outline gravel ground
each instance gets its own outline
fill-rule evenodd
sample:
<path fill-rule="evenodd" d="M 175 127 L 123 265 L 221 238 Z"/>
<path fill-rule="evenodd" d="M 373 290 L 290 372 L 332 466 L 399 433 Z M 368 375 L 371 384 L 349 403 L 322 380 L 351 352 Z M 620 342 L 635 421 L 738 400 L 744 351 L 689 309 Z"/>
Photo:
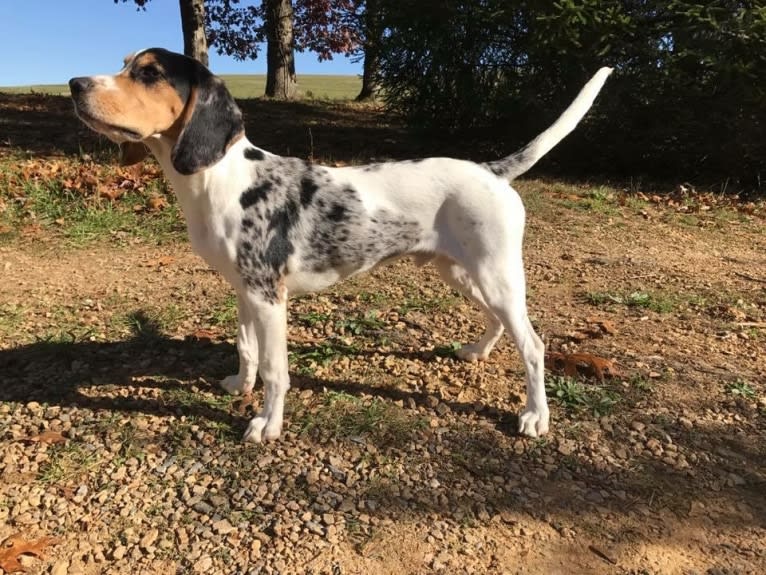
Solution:
<path fill-rule="evenodd" d="M 516 414 L 523 403 L 522 366 L 506 341 L 483 363 L 460 363 L 451 352 L 481 331 L 480 315 L 441 284 L 432 271 L 403 262 L 291 304 L 290 332 L 292 372 L 285 433 L 279 441 L 259 447 L 238 442 L 253 406 L 220 393 L 215 382 L 237 369 L 232 301 L 228 288 L 181 244 L 159 248 L 138 241 L 69 251 L 48 243 L 0 248 L 0 475 L 0 540 L 19 532 L 28 538 L 58 536 L 43 559 L 22 557 L 30 573 L 76 574 L 169 573 L 333 574 L 476 573 L 760 574 L 766 572 L 766 365 L 764 358 L 766 299 L 764 284 L 766 237 L 759 221 L 689 226 L 657 207 L 648 216 L 623 207 L 606 213 L 572 209 L 559 202 L 552 186 L 528 182 L 526 194 L 532 217 L 526 246 L 531 315 L 551 350 L 590 353 L 616 361 L 623 377 L 577 384 L 552 374 L 552 432 L 538 441 L 515 436 Z M 608 333 L 592 328 L 607 320 Z"/>

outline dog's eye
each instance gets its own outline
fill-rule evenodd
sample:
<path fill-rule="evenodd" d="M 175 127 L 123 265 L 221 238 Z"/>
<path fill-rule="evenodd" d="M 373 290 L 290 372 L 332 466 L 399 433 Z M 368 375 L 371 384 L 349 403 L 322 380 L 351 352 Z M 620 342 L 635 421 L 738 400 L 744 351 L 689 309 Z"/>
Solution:
<path fill-rule="evenodd" d="M 159 78 L 162 74 L 161 70 L 157 67 L 153 65 L 149 65 L 141 68 L 141 75 L 146 78 L 155 79 Z"/>

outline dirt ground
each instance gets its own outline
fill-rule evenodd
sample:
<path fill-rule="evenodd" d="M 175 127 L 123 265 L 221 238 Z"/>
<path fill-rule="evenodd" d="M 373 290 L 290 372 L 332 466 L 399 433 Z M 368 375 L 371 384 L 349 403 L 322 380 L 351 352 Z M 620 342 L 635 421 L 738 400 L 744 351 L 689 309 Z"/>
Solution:
<path fill-rule="evenodd" d="M 254 406 L 221 393 L 216 382 L 237 370 L 234 301 L 229 287 L 197 258 L 179 235 L 148 237 L 123 228 L 74 246 L 51 226 L 20 229 L 0 244 L 0 542 L 17 533 L 27 541 L 54 536 L 40 557 L 25 554 L 20 560 L 30 573 L 76 574 L 173 573 L 333 574 L 510 573 L 544 574 L 725 575 L 766 573 L 766 235 L 763 212 L 678 194 L 672 199 L 597 185 L 527 180 L 516 183 L 529 212 L 525 251 L 530 315 L 549 352 L 587 354 L 613 363 L 603 382 L 580 364 L 573 377 L 561 373 L 553 360 L 547 381 L 553 419 L 550 434 L 537 440 L 514 433 L 524 400 L 523 369 L 513 346 L 504 338 L 486 363 L 457 361 L 453 350 L 482 333 L 481 314 L 440 282 L 433 270 L 402 261 L 319 294 L 293 299 L 290 306 L 291 383 L 283 438 L 267 445 L 243 445 L 240 439 Z M 401 153 L 401 132 L 360 110 L 356 119 L 328 107 L 313 119 L 316 156 L 346 162 Z M 80 143 L 65 100 L 6 100 L 9 145 L 44 155 L 70 154 Z M 287 116 L 302 124 L 304 109 L 274 106 L 251 114 L 251 138 L 271 119 L 281 127 L 263 136 L 282 143 L 277 152 L 311 155 L 299 133 L 291 151 Z M 27 128 L 36 105 L 52 132 L 45 140 Z M 337 141 L 363 143 L 338 152 Z M 0 573 L 8 554 L 0 544 Z"/>

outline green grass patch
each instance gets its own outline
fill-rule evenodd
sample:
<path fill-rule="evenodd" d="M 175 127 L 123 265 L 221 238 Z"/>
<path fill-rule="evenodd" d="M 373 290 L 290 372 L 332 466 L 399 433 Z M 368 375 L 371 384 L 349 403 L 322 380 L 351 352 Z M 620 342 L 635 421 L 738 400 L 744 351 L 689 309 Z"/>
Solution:
<path fill-rule="evenodd" d="M 619 401 L 620 397 L 616 392 L 601 385 L 591 384 L 585 384 L 573 378 L 564 376 L 551 376 L 546 379 L 546 391 L 551 399 L 567 411 L 573 413 L 590 412 L 595 417 L 600 417 L 609 414 Z"/>
<path fill-rule="evenodd" d="M 737 380 L 737 381 L 727 384 L 726 388 L 728 393 L 734 396 L 741 397 L 747 399 L 755 399 L 757 394 L 755 390 L 748 382 L 741 380 Z"/>
<path fill-rule="evenodd" d="M 116 326 L 128 331 L 133 337 L 144 338 L 152 338 L 174 333 L 185 318 L 187 312 L 177 305 L 173 303 L 160 308 L 135 310 L 114 319 L 112 323 Z"/>
<path fill-rule="evenodd" d="M 168 239 L 176 240 L 185 237 L 185 225 L 179 208 L 156 164 L 148 163 L 139 170 L 128 171 L 117 167 L 108 162 L 103 164 L 72 158 L 48 158 L 28 157 L 23 154 L 13 154 L 0 159 L 0 242 L 6 242 L 27 236 L 36 237 L 41 230 L 52 236 L 63 238 L 70 244 L 81 245 L 106 237 L 112 241 L 139 238 L 161 242 Z"/>
<path fill-rule="evenodd" d="M 336 320 L 335 325 L 342 334 L 346 333 L 350 333 L 354 335 L 361 335 L 365 334 L 376 333 L 384 329 L 386 324 L 380 319 L 378 310 L 371 310 L 362 315 L 358 315 L 349 319 Z"/>
<path fill-rule="evenodd" d="M 335 360 L 345 355 L 357 355 L 359 352 L 359 348 L 352 344 L 347 344 L 335 339 L 331 339 L 312 346 L 303 347 L 298 349 L 293 349 L 289 351 L 289 361 L 291 368 L 304 375 L 313 375 L 318 366 L 327 366 Z"/>
<path fill-rule="evenodd" d="M 298 322 L 302 325 L 309 327 L 314 327 L 325 323 L 330 320 L 330 315 L 323 312 L 318 312 L 312 311 L 307 313 L 299 314 L 297 317 Z"/>
<path fill-rule="evenodd" d="M 231 293 L 226 295 L 226 296 L 221 304 L 215 308 L 209 318 L 210 323 L 217 326 L 231 326 L 236 324 L 238 316 L 238 303 L 236 295 Z"/>
<path fill-rule="evenodd" d="M 630 292 L 589 292 L 585 294 L 586 301 L 592 305 L 601 306 L 614 304 L 623 305 L 630 308 L 653 310 L 658 313 L 669 313 L 675 310 L 678 304 L 678 298 L 662 293 L 651 293 L 638 290 Z"/>
<path fill-rule="evenodd" d="M 10 304 L 0 304 L 0 333 L 4 338 L 14 336 L 22 324 L 24 317 L 24 310 L 21 306 Z"/>
<path fill-rule="evenodd" d="M 409 312 L 414 311 L 425 313 L 435 311 L 448 311 L 453 309 L 460 302 L 461 298 L 453 293 L 440 297 L 424 297 L 419 295 L 406 297 L 402 303 L 396 309 L 400 315 L 405 315 Z"/>
<path fill-rule="evenodd" d="M 38 480 L 47 484 L 62 484 L 82 478 L 101 464 L 101 459 L 95 449 L 89 449 L 75 441 L 69 441 L 61 445 L 50 447 L 48 460 L 44 461 L 39 468 Z"/>
<path fill-rule="evenodd" d="M 377 444 L 400 446 L 411 440 L 417 431 L 424 428 L 427 423 L 422 418 L 412 415 L 402 408 L 377 398 L 364 399 L 342 392 L 333 392 L 325 393 L 322 404 L 313 410 L 304 412 L 299 416 L 300 432 L 322 440 L 331 439 L 346 439 L 357 440 L 367 437 Z"/>

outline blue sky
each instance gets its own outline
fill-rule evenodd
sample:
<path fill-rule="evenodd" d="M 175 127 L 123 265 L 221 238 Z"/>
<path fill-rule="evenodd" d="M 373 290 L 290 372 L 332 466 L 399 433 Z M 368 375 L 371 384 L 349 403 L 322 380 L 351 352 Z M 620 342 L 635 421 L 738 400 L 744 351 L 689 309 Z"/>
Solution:
<path fill-rule="evenodd" d="M 114 4 L 113 0 L 0 0 L 0 86 L 63 83 L 74 76 L 116 72 L 121 67 L 124 56 L 138 49 L 155 46 L 163 47 L 180 52 L 183 47 L 178 0 L 151 0 L 145 12 L 137 12 L 134 4 Z M 332 61 L 319 63 L 315 55 L 310 53 L 296 53 L 296 69 L 298 74 L 361 74 L 361 63 L 353 63 L 344 56 L 336 56 Z M 264 50 L 257 60 L 238 62 L 231 58 L 218 55 L 210 50 L 210 68 L 218 74 L 264 74 L 266 66 Z"/>

